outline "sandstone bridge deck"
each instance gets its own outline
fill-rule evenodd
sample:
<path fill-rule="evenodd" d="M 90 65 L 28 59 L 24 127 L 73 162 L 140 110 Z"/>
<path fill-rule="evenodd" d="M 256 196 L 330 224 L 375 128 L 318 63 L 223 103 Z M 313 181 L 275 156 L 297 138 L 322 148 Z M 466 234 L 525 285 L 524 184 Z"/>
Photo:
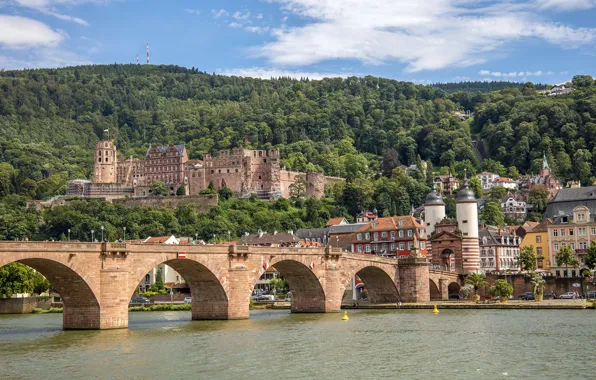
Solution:
<path fill-rule="evenodd" d="M 292 295 L 292 312 L 336 312 L 340 310 L 343 295 L 354 275 L 358 275 L 366 285 L 371 303 L 426 302 L 432 298 L 447 299 L 450 287 L 459 287 L 457 274 L 429 269 L 428 261 L 422 257 L 410 257 L 401 260 L 344 252 L 336 248 L 286 248 L 238 246 L 180 245 L 164 245 L 112 243 L 47 242 L 0 242 L 0 266 L 13 262 L 20 262 L 32 267 L 47 277 L 61 297 L 64 305 L 63 323 L 64 329 L 96 329 L 123 328 L 128 326 L 128 308 L 129 300 L 146 274 L 157 265 L 164 263 L 176 270 L 186 281 L 192 292 L 192 319 L 241 319 L 249 317 L 249 299 L 256 282 L 268 267 L 274 266 L 288 282 Z"/>

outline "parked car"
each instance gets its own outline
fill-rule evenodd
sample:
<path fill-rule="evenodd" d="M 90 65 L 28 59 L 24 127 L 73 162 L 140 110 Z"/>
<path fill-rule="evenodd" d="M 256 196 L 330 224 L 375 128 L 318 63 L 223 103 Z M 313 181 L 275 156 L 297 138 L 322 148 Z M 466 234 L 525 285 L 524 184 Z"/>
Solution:
<path fill-rule="evenodd" d="M 585 293 L 584 296 L 585 299 L 596 299 L 596 291 L 592 291 Z"/>
<path fill-rule="evenodd" d="M 527 292 L 523 294 L 518 297 L 522 300 L 535 300 L 535 297 L 533 292 Z"/>
<path fill-rule="evenodd" d="M 275 296 L 273 295 L 262 295 L 258 297 L 257 301 L 275 301 Z"/>
<path fill-rule="evenodd" d="M 547 292 L 543 294 L 543 299 L 555 299 L 557 298 L 554 292 Z"/>
<path fill-rule="evenodd" d="M 143 297 L 136 297 L 131 299 L 130 303 L 135 304 L 139 304 L 152 303 L 152 302 L 149 298 Z"/>
<path fill-rule="evenodd" d="M 191 303 L 192 301 L 192 297 L 188 296 L 190 297 L 185 297 L 184 299 L 184 303 Z"/>
<path fill-rule="evenodd" d="M 563 299 L 576 299 L 576 292 L 567 292 L 563 294 L 558 298 Z"/>

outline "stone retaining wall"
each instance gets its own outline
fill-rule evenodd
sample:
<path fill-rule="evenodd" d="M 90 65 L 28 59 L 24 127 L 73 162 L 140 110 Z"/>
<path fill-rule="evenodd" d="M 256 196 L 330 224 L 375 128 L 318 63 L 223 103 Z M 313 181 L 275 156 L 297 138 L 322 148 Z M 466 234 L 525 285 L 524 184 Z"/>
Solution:
<path fill-rule="evenodd" d="M 18 298 L 0 299 L 0 314 L 23 314 L 32 313 L 34 308 L 49 309 L 51 302 L 51 298 L 45 297 L 27 297 L 25 298 Z"/>

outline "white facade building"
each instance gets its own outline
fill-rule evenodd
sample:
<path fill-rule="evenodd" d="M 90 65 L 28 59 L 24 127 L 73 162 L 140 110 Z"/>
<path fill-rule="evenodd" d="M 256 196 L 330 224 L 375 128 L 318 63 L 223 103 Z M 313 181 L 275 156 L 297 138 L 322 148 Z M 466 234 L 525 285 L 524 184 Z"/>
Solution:
<path fill-rule="evenodd" d="M 483 191 L 486 191 L 491 189 L 494 185 L 494 180 L 500 178 L 500 176 L 499 175 L 491 172 L 483 172 L 476 175 L 476 177 L 480 180 L 482 187 Z"/>

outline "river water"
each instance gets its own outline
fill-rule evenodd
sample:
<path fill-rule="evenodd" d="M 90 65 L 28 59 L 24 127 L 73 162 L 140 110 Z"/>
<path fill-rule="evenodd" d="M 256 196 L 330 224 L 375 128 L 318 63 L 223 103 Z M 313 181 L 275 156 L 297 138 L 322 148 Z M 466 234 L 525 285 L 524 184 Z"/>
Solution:
<path fill-rule="evenodd" d="M 358 379 L 392 378 L 397 379 L 502 379 L 507 378 L 540 379 L 562 378 L 571 379 L 596 378 L 596 359 L 593 352 L 596 339 L 596 313 L 590 310 L 444 310 L 434 316 L 431 310 L 349 311 L 350 321 L 341 321 L 341 314 L 291 314 L 287 311 L 252 311 L 250 320 L 232 321 L 190 321 L 190 312 L 160 312 L 130 313 L 129 329 L 101 331 L 62 331 L 62 314 L 0 316 L 0 379 L 106 379 L 115 378 L 138 379 L 291 379 L 295 378 Z"/>

